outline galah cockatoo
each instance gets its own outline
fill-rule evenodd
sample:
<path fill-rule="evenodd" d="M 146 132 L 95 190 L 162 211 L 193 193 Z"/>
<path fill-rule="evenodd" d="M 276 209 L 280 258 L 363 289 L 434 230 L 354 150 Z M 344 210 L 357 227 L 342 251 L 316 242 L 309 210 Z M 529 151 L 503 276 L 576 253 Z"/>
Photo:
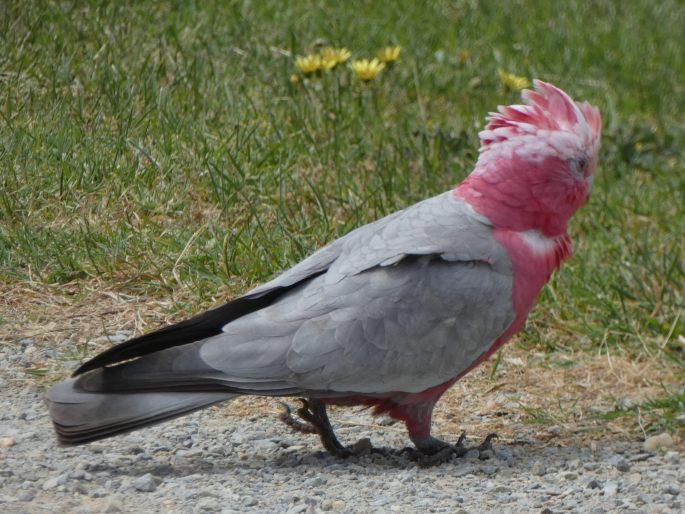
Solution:
<path fill-rule="evenodd" d="M 326 449 L 341 456 L 347 452 L 335 437 L 326 413 L 326 405 L 364 405 L 404 422 L 410 439 L 421 453 L 430 455 L 458 448 L 431 436 L 431 417 L 436 402 L 449 387 L 490 355 L 522 328 L 541 288 L 572 251 L 566 222 L 589 198 L 602 128 L 599 111 L 588 103 L 575 103 L 567 94 L 550 84 L 535 80 L 535 91 L 523 90 L 524 105 L 500 106 L 480 135 L 481 147 L 475 170 L 454 189 L 421 202 L 348 233 L 265 284 L 224 305 L 108 349 L 82 365 L 71 378 L 52 387 L 45 395 L 60 443 L 81 444 L 137 429 L 244 395 L 301 397 L 304 405 L 298 412 L 307 424 L 290 418 L 289 424 L 318 433 Z"/>

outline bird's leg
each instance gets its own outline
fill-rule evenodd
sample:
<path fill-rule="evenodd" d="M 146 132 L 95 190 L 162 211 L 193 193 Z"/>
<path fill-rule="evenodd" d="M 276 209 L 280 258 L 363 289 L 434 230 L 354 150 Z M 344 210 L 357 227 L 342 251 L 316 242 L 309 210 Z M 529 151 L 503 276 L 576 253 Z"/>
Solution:
<path fill-rule="evenodd" d="M 347 457 L 360 454 L 366 451 L 378 451 L 371 444 L 368 438 L 363 438 L 350 447 L 343 446 L 338 440 L 331 425 L 327 414 L 325 402 L 317 399 L 308 399 L 300 398 L 302 405 L 296 412 L 303 421 L 298 420 L 293 417 L 290 407 L 283 402 L 284 411 L 279 415 L 279 419 L 294 430 L 303 433 L 313 433 L 318 434 L 325 449 L 333 455 L 340 457 Z"/>
<path fill-rule="evenodd" d="M 405 422 L 410 438 L 420 454 L 415 457 L 419 465 L 425 467 L 438 465 L 451 460 L 453 456 L 462 457 L 472 450 L 477 450 L 480 458 L 486 450 L 492 450 L 492 441 L 498 434 L 489 434 L 478 447 L 469 447 L 464 444 L 466 435 L 463 431 L 456 444 L 452 445 L 430 435 L 433 408 L 435 403 L 415 404 L 404 409 L 405 416 Z"/>
<path fill-rule="evenodd" d="M 350 450 L 346 449 L 338 440 L 330 423 L 327 413 L 325 403 L 320 400 L 311 399 L 301 399 L 303 406 L 297 412 L 300 417 L 315 427 L 323 445 L 326 450 L 333 455 L 341 457 L 346 457 L 352 454 Z"/>

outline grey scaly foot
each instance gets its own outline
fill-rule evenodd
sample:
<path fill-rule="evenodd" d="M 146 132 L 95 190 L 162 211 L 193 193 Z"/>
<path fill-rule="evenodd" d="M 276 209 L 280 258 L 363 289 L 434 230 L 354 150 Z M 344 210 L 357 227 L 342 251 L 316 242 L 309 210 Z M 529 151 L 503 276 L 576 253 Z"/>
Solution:
<path fill-rule="evenodd" d="M 493 452 L 492 443 L 492 439 L 499 437 L 494 433 L 489 434 L 480 445 L 473 447 L 466 446 L 464 443 L 467 435 L 463 431 L 456 444 L 452 445 L 439 439 L 430 436 L 424 439 L 414 441 L 418 451 L 413 457 L 419 466 L 424 467 L 430 467 L 439 465 L 449 461 L 454 457 L 462 457 L 473 450 L 477 450 L 479 458 L 488 458 L 488 453 Z"/>
<path fill-rule="evenodd" d="M 351 447 L 345 447 L 338 440 L 334 432 L 327 415 L 325 403 L 320 400 L 299 398 L 303 406 L 296 410 L 297 414 L 304 422 L 294 419 L 291 413 L 290 407 L 284 404 L 285 410 L 278 416 L 281 420 L 294 430 L 303 433 L 314 433 L 318 434 L 325 449 L 334 456 L 345 458 L 354 455 L 360 454 L 373 448 L 368 439 L 362 439 Z"/>

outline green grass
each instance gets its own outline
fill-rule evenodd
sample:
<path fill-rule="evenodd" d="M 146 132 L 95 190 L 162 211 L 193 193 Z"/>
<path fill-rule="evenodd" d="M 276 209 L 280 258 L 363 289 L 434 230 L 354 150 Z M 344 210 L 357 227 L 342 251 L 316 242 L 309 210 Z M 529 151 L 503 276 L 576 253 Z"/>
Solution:
<path fill-rule="evenodd" d="M 0 278 L 5 284 L 29 279 L 58 284 L 98 277 L 114 288 L 157 297 L 185 290 L 188 310 L 196 310 L 227 294 L 237 294 L 306 256 L 314 249 L 357 226 L 443 190 L 463 179 L 476 160 L 477 136 L 486 112 L 517 97 L 500 86 L 496 69 L 548 80 L 599 106 L 604 118 L 603 147 L 592 200 L 571 224 L 576 256 L 544 291 L 522 342 L 656 355 L 685 367 L 684 348 L 677 338 L 685 333 L 685 66 L 681 43 L 685 12 L 682 2 L 539 2 L 289 2 L 40 2 L 8 3 L 0 15 Z M 307 53 L 318 38 L 351 49 L 355 57 L 372 56 L 378 47 L 397 42 L 404 50 L 398 63 L 364 88 L 344 68 L 297 85 L 290 84 L 294 55 Z"/>

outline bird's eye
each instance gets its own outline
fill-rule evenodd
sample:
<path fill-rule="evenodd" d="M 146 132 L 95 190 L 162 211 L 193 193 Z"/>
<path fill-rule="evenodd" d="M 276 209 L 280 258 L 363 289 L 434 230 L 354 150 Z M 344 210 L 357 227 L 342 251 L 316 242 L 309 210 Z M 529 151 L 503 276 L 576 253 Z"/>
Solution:
<path fill-rule="evenodd" d="M 577 167 L 578 165 L 578 170 L 584 175 L 586 174 L 589 166 L 589 162 L 587 158 L 582 157 L 578 159 Z"/>

